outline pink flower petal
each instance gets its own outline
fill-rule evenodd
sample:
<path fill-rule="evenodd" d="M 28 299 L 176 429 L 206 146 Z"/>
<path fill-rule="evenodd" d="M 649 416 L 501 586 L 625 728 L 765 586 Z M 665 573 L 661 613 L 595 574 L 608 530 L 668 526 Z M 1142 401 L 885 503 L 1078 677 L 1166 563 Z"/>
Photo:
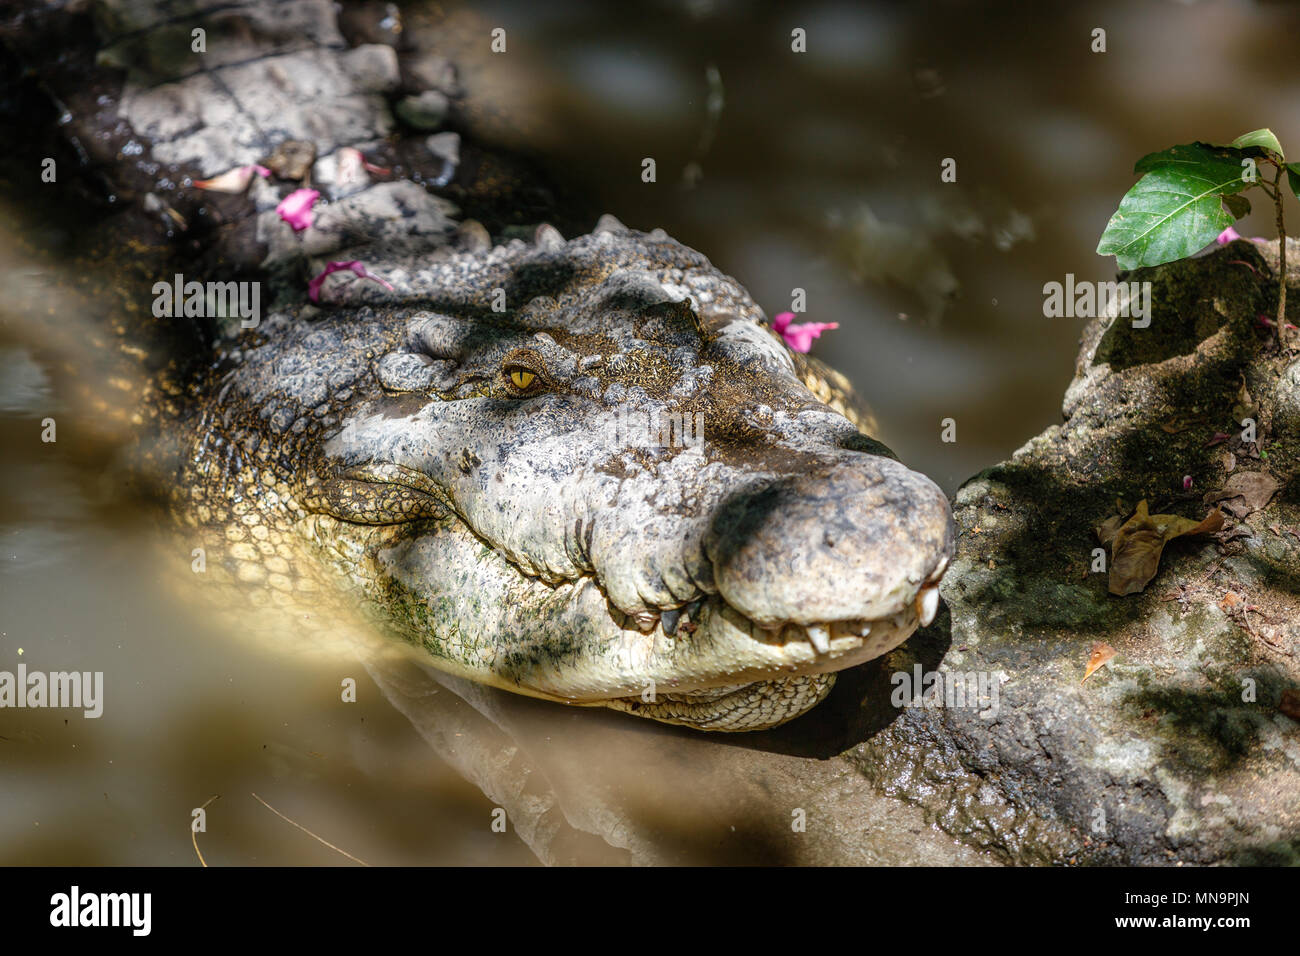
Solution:
<path fill-rule="evenodd" d="M 376 281 L 392 292 L 393 286 L 381 277 L 369 272 L 359 260 L 349 261 L 330 261 L 321 273 L 309 281 L 308 286 L 309 299 L 313 302 L 318 302 L 321 288 L 327 277 L 332 274 L 339 271 L 351 271 L 361 278 Z"/>
<path fill-rule="evenodd" d="M 813 340 L 819 337 L 823 331 L 839 328 L 838 323 L 793 323 L 794 313 L 784 312 L 776 315 L 772 321 L 772 327 L 792 350 L 805 354 L 810 351 Z"/>
<path fill-rule="evenodd" d="M 313 189 L 301 188 L 292 192 L 277 205 L 277 212 L 283 220 L 289 224 L 295 232 L 300 232 L 310 227 L 313 221 L 312 207 L 319 198 L 321 193 Z"/>
<path fill-rule="evenodd" d="M 1262 327 L 1270 329 L 1276 328 L 1277 323 L 1276 319 L 1261 313 L 1257 315 L 1257 323 Z M 1287 330 L 1297 330 L 1296 326 L 1287 321 L 1286 326 Z"/>
<path fill-rule="evenodd" d="M 366 174 L 364 157 L 359 150 L 351 147 L 345 147 L 339 150 L 337 161 L 334 186 L 339 187 L 346 187 L 354 184 L 367 182 L 368 178 Z"/>
<path fill-rule="evenodd" d="M 243 192 L 248 186 L 254 173 L 264 178 L 270 176 L 270 170 L 262 166 L 254 164 L 234 168 L 213 178 L 194 181 L 193 185 L 198 188 L 210 191 L 237 194 Z"/>
<path fill-rule="evenodd" d="M 1190 491 L 1193 486 L 1193 478 L 1189 475 L 1185 475 L 1182 480 L 1183 491 Z"/>
<path fill-rule="evenodd" d="M 1225 245 L 1228 243 L 1242 238 L 1237 232 L 1234 227 L 1230 226 L 1222 231 L 1216 239 L 1216 243 L 1220 245 Z"/>

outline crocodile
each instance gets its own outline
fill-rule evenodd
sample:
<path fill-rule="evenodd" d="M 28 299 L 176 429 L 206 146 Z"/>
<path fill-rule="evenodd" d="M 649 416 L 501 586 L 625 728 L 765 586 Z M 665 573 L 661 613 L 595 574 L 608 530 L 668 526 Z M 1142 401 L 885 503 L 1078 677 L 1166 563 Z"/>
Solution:
<path fill-rule="evenodd" d="M 325 586 L 301 569 L 327 567 L 392 629 L 452 673 L 519 693 L 618 710 L 708 730 L 757 730 L 792 719 L 826 697 L 835 672 L 890 651 L 933 617 L 953 540 L 948 501 L 940 489 L 857 428 L 854 398 L 841 377 L 783 344 L 740 284 L 661 231 L 641 234 L 606 216 L 595 232 L 567 241 L 546 225 L 533 241 L 419 255 L 394 291 L 355 282 L 357 303 L 309 317 L 287 309 L 229 343 L 200 392 L 208 397 L 184 420 L 177 515 L 208 534 L 208 565 L 282 593 Z"/>
<path fill-rule="evenodd" d="M 200 547 L 208 580 L 232 584 L 253 607 L 321 609 L 338 596 L 449 673 L 520 694 L 715 731 L 756 731 L 790 721 L 827 697 L 837 672 L 891 651 L 937 614 L 940 581 L 955 546 L 949 503 L 941 490 L 868 435 L 866 412 L 843 376 L 790 348 L 740 283 L 661 231 L 639 232 L 605 216 L 592 232 L 567 240 L 544 224 L 526 240 L 497 235 L 411 180 L 343 182 L 341 152 L 392 130 L 383 91 L 398 73 L 391 49 L 369 44 L 346 49 L 314 3 L 310 30 L 285 30 L 278 11 L 247 3 L 253 49 L 223 48 L 214 68 L 156 64 L 125 83 L 119 107 L 157 207 L 185 222 L 156 182 L 171 169 L 211 177 L 230 163 L 269 163 L 310 136 L 300 170 L 254 181 L 230 228 L 210 239 L 209 261 L 233 262 L 250 246 L 275 303 L 253 328 L 208 336 L 199 372 L 179 386 L 160 377 L 151 387 L 147 465 L 162 470 L 174 520 Z M 275 203 L 309 175 L 330 201 L 302 237 L 278 219 Z M 307 115 L 256 102 L 257 96 L 318 97 L 338 83 L 344 108 Z M 313 304 L 301 279 L 334 259 L 363 259 L 357 275 L 329 279 Z M 134 68 L 161 45 L 136 50 L 144 28 L 128 22 L 101 61 L 125 56 Z M 202 100 L 194 122 L 178 122 L 177 109 Z M 223 139 L 211 117 L 241 116 Z M 189 20 L 167 27 L 188 37 Z M 135 8 L 104 3 L 116 16 Z"/>

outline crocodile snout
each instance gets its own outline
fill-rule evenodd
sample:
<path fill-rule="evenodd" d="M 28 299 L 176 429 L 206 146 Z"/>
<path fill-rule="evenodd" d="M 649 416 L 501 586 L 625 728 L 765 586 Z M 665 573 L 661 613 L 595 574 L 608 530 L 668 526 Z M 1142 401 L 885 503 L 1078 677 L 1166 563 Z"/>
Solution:
<path fill-rule="evenodd" d="M 815 464 L 801 474 L 790 475 L 733 494 L 716 510 L 705 546 L 721 594 L 728 604 L 757 624 L 771 628 L 787 623 L 815 628 L 836 622 L 880 619 L 914 607 L 922 623 L 928 623 L 937 608 L 937 584 L 953 548 L 950 509 L 944 493 L 931 481 L 894 460 L 866 454 L 852 454 Z"/>

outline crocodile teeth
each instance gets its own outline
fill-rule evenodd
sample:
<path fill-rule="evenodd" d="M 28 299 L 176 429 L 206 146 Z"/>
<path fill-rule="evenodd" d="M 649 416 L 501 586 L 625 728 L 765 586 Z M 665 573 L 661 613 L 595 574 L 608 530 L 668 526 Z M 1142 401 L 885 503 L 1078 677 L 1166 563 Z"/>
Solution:
<path fill-rule="evenodd" d="M 936 616 L 939 604 L 939 591 L 937 586 L 931 586 L 922 589 L 916 599 L 916 609 L 921 626 L 928 626 Z"/>
<path fill-rule="evenodd" d="M 685 607 L 681 609 L 682 616 L 677 626 L 688 633 L 693 633 L 698 627 L 697 620 L 703 604 L 702 599 L 688 603 Z"/>
<path fill-rule="evenodd" d="M 809 640 L 818 653 L 825 654 L 830 652 L 830 637 L 828 629 L 824 627 L 815 625 L 810 625 L 806 629 Z"/>
<path fill-rule="evenodd" d="M 659 616 L 649 611 L 641 611 L 632 615 L 631 618 L 639 630 L 644 633 L 648 633 L 653 630 Z"/>
<path fill-rule="evenodd" d="M 949 557 L 945 554 L 941 558 L 938 564 L 927 580 L 930 584 L 937 584 L 942 577 L 947 568 L 949 561 Z"/>
<path fill-rule="evenodd" d="M 679 620 L 683 613 L 682 609 L 661 611 L 660 618 L 665 635 L 671 636 L 675 634 Z"/>

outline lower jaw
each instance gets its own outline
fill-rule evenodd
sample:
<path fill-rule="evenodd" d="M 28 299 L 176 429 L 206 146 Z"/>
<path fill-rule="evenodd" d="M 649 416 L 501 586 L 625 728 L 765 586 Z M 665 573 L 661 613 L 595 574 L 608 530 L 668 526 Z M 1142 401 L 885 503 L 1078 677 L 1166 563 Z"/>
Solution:
<path fill-rule="evenodd" d="M 830 636 L 828 652 L 792 639 L 783 646 L 792 658 L 812 657 L 812 661 L 794 660 L 777 674 L 767 671 L 757 672 L 745 683 L 743 670 L 734 681 L 722 686 L 686 688 L 680 686 L 668 692 L 603 700 L 603 706 L 652 720 L 712 732 L 752 732 L 774 728 L 806 713 L 827 697 L 839 671 L 887 654 L 910 637 L 919 622 L 901 615 L 893 620 L 872 622 L 866 636 Z M 783 637 L 792 629 L 796 637 L 801 629 L 788 628 L 779 632 Z"/>
<path fill-rule="evenodd" d="M 623 698 L 606 701 L 604 706 L 659 722 L 690 727 L 699 730 L 714 732 L 752 732 L 773 728 L 803 715 L 825 699 L 834 684 L 836 674 L 811 675 L 746 684 L 721 694 L 671 694 L 649 700 L 641 698 Z"/>
<path fill-rule="evenodd" d="M 819 650 L 807 637 L 804 629 L 792 625 L 770 630 L 761 629 L 716 597 L 707 602 L 693 634 L 681 631 L 669 638 L 657 627 L 647 633 L 621 626 L 601 644 L 606 648 L 598 660 L 586 659 L 586 679 L 600 686 L 577 687 L 562 678 L 547 680 L 539 673 L 521 681 L 530 693 L 575 704 L 612 706 L 638 712 L 644 708 L 623 706 L 614 702 L 663 695 L 674 700 L 695 703 L 715 699 L 719 689 L 731 690 L 766 683 L 773 684 L 829 675 L 887 654 L 912 636 L 919 623 L 915 613 L 908 611 L 880 620 L 859 623 L 856 634 L 837 626 L 829 629 L 829 637 Z"/>

